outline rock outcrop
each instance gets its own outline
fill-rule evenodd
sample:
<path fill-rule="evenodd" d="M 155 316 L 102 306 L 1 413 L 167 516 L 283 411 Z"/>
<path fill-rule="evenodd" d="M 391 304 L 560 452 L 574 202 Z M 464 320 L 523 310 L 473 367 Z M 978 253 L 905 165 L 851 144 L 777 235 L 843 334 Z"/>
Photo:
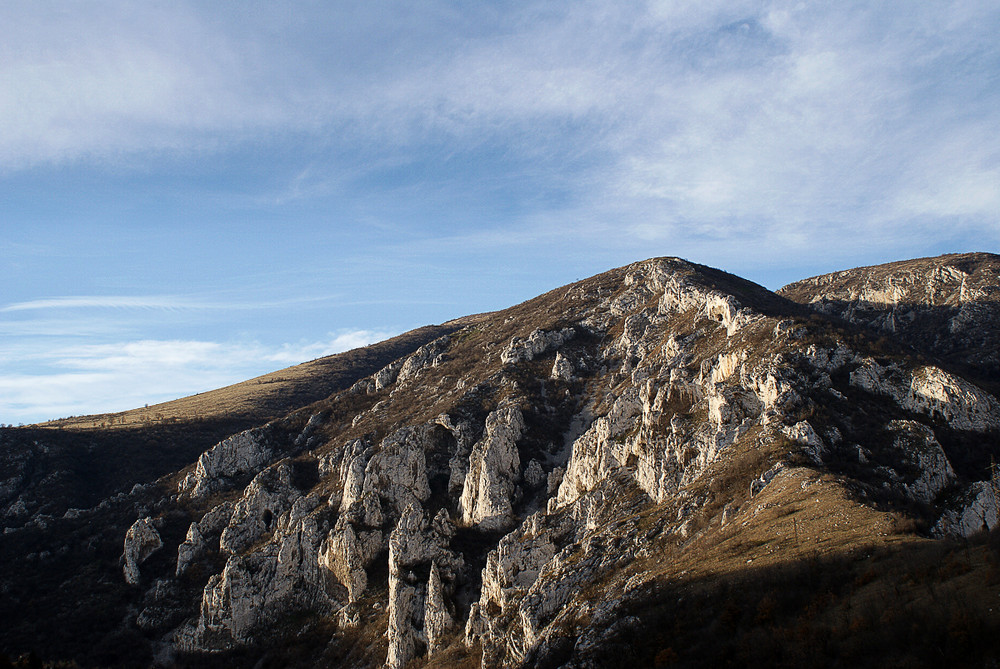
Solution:
<path fill-rule="evenodd" d="M 222 532 L 220 538 L 220 549 L 228 553 L 235 554 L 241 552 L 256 542 L 267 533 L 274 530 L 282 514 L 300 497 L 300 492 L 291 484 L 292 468 L 288 462 L 282 462 L 264 469 L 253 479 L 235 505 L 232 515 L 227 526 Z"/>
<path fill-rule="evenodd" d="M 430 524 L 418 506 L 409 505 L 389 538 L 389 591 L 388 654 L 385 666 L 395 669 L 405 666 L 417 653 L 440 643 L 442 633 L 450 626 L 442 592 L 441 569 L 451 578 L 463 565 L 463 560 L 449 551 L 448 544 L 454 533 L 454 529 L 443 509 Z M 428 581 L 422 582 L 421 573 L 428 573 Z"/>
<path fill-rule="evenodd" d="M 184 541 L 178 546 L 175 576 L 182 576 L 191 565 L 201 559 L 211 551 L 219 551 L 219 539 L 222 532 L 230 523 L 234 512 L 234 504 L 230 502 L 223 502 L 205 514 L 199 521 L 191 523 Z"/>
<path fill-rule="evenodd" d="M 539 329 L 533 330 L 529 336 L 523 339 L 516 337 L 511 340 L 501 354 L 501 361 L 506 364 L 513 364 L 524 361 L 530 361 L 544 353 L 557 349 L 576 335 L 575 330 L 571 328 L 565 328 L 559 331 L 546 332 Z"/>
<path fill-rule="evenodd" d="M 353 525 L 342 516 L 334 529 L 331 530 L 320 548 L 319 561 L 320 566 L 332 572 L 337 579 L 347 590 L 349 603 L 356 602 L 366 590 L 368 581 L 367 568 L 382 548 L 383 536 L 380 530 L 372 530 L 355 532 Z"/>
<path fill-rule="evenodd" d="M 204 589 L 199 616 L 195 625 L 188 625 L 177 632 L 177 646 L 182 649 L 225 649 L 237 644 L 252 643 L 265 634 L 267 626 L 280 617 L 298 611 L 332 612 L 340 604 L 333 593 L 328 591 L 319 558 L 323 534 L 316 509 L 320 504 L 319 497 L 310 495 L 298 499 L 278 520 L 274 536 L 257 550 L 230 556 L 221 574 L 213 575 Z"/>
<path fill-rule="evenodd" d="M 934 529 L 936 534 L 942 536 L 967 538 L 996 527 L 1000 518 L 1000 488 L 997 481 L 976 481 L 966 488 L 962 493 L 942 515 Z"/>
<path fill-rule="evenodd" d="M 154 553 L 163 547 L 163 542 L 151 518 L 147 517 L 138 520 L 131 526 L 126 534 L 124 542 L 123 563 L 123 572 L 125 580 L 129 585 L 138 585 L 140 580 L 139 566 Z"/>
<path fill-rule="evenodd" d="M 959 366 L 967 374 L 979 381 L 995 381 L 1000 375 L 1000 256 L 984 253 L 970 253 L 911 260 L 870 267 L 863 267 L 811 278 L 782 287 L 779 294 L 808 305 L 824 314 L 834 315 L 864 326 Z"/>
<path fill-rule="evenodd" d="M 204 497 L 211 493 L 229 486 L 233 481 L 241 476 L 256 472 L 273 457 L 269 433 L 266 428 L 254 428 L 235 435 L 217 444 L 205 452 L 199 457 L 194 471 L 182 480 L 179 486 L 179 491 L 195 497 Z"/>
<path fill-rule="evenodd" d="M 944 418 L 956 429 L 962 430 L 985 431 L 1000 428 L 1000 404 L 990 395 L 972 384 L 933 366 L 920 367 L 911 371 L 895 366 L 882 366 L 873 360 L 867 358 L 850 376 L 851 384 L 871 392 L 891 397 L 902 407 L 911 411 Z"/>
<path fill-rule="evenodd" d="M 525 429 L 524 419 L 518 406 L 507 406 L 492 412 L 487 418 L 484 436 L 473 446 L 468 470 L 459 503 L 463 524 L 477 525 L 485 529 L 501 529 L 510 525 L 512 518 L 513 498 L 520 471 L 520 462 L 516 443 Z"/>

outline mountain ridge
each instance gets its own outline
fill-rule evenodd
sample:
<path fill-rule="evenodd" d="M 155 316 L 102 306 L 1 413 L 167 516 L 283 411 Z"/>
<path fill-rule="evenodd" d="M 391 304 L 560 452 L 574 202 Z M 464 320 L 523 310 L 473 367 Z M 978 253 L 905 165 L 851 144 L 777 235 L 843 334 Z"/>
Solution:
<path fill-rule="evenodd" d="M 996 624 L 986 611 L 997 592 L 991 530 L 998 521 L 993 459 L 999 450 L 1000 404 L 976 377 L 963 374 L 959 349 L 936 350 L 916 335 L 919 312 L 901 335 L 824 303 L 816 285 L 781 289 L 794 300 L 727 273 L 675 258 L 652 258 L 558 288 L 508 309 L 443 324 L 453 328 L 322 398 L 220 440 L 183 468 L 83 509 L 48 515 L 21 498 L 3 497 L 6 615 L 31 598 L 50 607 L 51 620 L 24 618 L 0 637 L 4 652 L 17 653 L 43 638 L 54 659 L 73 659 L 86 666 L 254 664 L 373 666 L 605 666 L 619 664 L 698 666 L 766 661 L 772 664 L 916 663 L 935 643 L 959 663 L 991 658 Z M 996 257 L 947 256 L 923 261 L 931 273 L 964 262 L 989 266 Z M 984 278 L 979 293 L 965 295 L 972 318 L 988 315 L 993 294 Z M 880 276 L 893 277 L 916 266 L 883 266 Z M 62 591 L 81 593 L 74 609 L 59 599 Z M 947 537 L 972 538 L 962 554 Z M 925 611 L 927 583 L 936 608 Z"/>
<path fill-rule="evenodd" d="M 883 265 L 851 269 L 810 278 L 784 286 L 777 293 L 830 315 L 886 333 L 923 353 L 940 359 L 972 377 L 995 393 L 1000 391 L 1000 269 L 1000 255 L 978 252 L 901 261 Z"/>

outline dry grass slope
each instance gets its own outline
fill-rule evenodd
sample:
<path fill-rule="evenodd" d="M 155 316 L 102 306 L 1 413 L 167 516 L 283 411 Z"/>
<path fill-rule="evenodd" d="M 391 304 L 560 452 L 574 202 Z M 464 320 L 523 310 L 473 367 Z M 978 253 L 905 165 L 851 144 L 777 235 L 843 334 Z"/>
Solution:
<path fill-rule="evenodd" d="M 263 423 L 327 397 L 431 340 L 454 331 L 483 316 L 472 316 L 439 325 L 422 327 L 379 343 L 307 362 L 228 386 L 171 401 L 122 412 L 68 418 L 42 423 L 38 427 L 80 430 L 99 429 L 122 429 L 153 425 L 220 420 L 246 422 L 250 425 Z"/>

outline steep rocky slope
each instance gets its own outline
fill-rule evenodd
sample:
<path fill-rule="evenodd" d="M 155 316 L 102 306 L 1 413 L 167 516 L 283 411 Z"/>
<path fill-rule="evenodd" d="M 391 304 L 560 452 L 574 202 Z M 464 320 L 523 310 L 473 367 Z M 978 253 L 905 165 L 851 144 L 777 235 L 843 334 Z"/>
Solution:
<path fill-rule="evenodd" d="M 986 253 L 969 253 L 902 261 L 879 266 L 858 268 L 815 277 L 788 285 L 779 290 L 779 294 L 825 313 L 862 325 L 910 345 L 924 353 L 937 357 L 988 385 L 993 392 L 1000 390 L 1000 256 Z"/>
<path fill-rule="evenodd" d="M 160 404 L 113 414 L 67 418 L 27 428 L 0 432 L 0 515 L 6 527 L 17 527 L 37 515 L 59 517 L 69 509 L 90 507 L 115 494 L 126 492 L 135 485 L 149 483 L 190 463 L 205 449 L 228 436 L 286 414 L 347 387 L 390 362 L 413 351 L 429 341 L 461 328 L 469 318 L 444 324 L 424 327 L 373 345 L 321 358 L 224 388 Z"/>
<path fill-rule="evenodd" d="M 1000 406 L 978 377 L 967 377 L 943 351 L 914 352 L 921 339 L 874 336 L 838 311 L 815 311 L 730 274 L 664 257 L 622 267 L 460 326 L 316 403 L 219 441 L 184 469 L 89 509 L 13 528 L 4 535 L 4 565 L 17 559 L 9 546 L 37 545 L 32 565 L 56 573 L 85 561 L 91 571 L 62 587 L 105 592 L 106 607 L 84 643 L 31 621 L 4 636 L 5 649 L 17 653 L 40 640 L 85 664 L 411 666 L 712 666 L 750 662 L 870 665 L 922 660 L 931 647 L 953 659 L 979 662 L 995 651 L 998 555 L 989 545 L 949 543 L 997 525 L 997 494 L 990 464 L 1000 448 Z M 29 599 L 23 568 L 3 582 L 11 608 Z M 109 528 L 82 555 L 73 547 L 101 524 Z M 955 263 L 942 258 L 912 270 L 919 278 Z M 845 278 L 829 295 L 868 295 Z M 802 288 L 783 292 L 815 306 Z M 980 280 L 977 295 L 996 295 L 987 280 Z"/>

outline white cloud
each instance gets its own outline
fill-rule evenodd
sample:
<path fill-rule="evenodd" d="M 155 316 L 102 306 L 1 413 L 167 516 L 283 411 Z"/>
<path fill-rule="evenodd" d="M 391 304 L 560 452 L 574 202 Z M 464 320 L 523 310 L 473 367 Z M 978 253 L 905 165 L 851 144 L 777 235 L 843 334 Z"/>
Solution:
<path fill-rule="evenodd" d="M 43 298 L 10 304 L 0 307 L 0 313 L 60 310 L 126 309 L 173 310 L 253 310 L 325 302 L 339 299 L 334 295 L 292 298 L 270 301 L 252 301 L 212 300 L 201 297 L 172 295 L 100 295 L 98 296 L 70 296 Z"/>
<path fill-rule="evenodd" d="M 58 163 L 87 159 L 100 161 L 128 153 L 168 150 L 205 150 L 246 136 L 247 132 L 288 124 L 308 124 L 308 114 L 274 72 L 276 53 L 261 53 L 252 42 L 244 42 L 213 25 L 208 17 L 182 3 L 137 6 L 127 2 L 36 3 L 5 3 L 0 10 L 0 122 L 0 146 L 4 167 L 16 169 L 47 162 Z"/>
<path fill-rule="evenodd" d="M 10 304 L 0 308 L 0 312 L 9 312 L 62 309 L 119 308 L 164 309 L 218 308 L 220 305 L 199 302 L 186 298 L 174 296 L 69 296 L 63 297 L 45 298 Z"/>
<path fill-rule="evenodd" d="M 0 352 L 0 423 L 36 422 L 65 416 L 120 411 L 217 388 L 306 361 L 384 340 L 396 333 L 368 330 L 344 330 L 332 333 L 327 340 L 270 346 L 255 342 L 222 342 L 179 340 L 145 340 L 98 344 L 68 344 L 47 347 L 44 343 L 9 345 Z M 31 374 L 17 371 L 25 361 L 32 365 Z"/>
<path fill-rule="evenodd" d="M 606 184 L 595 196 L 615 196 L 665 219 L 710 219 L 722 216 L 762 216 L 778 222 L 822 212 L 849 219 L 880 190 L 903 203 L 901 211 L 949 212 L 958 198 L 971 214 L 996 214 L 996 201 L 981 194 L 980 181 L 995 174 L 1000 138 L 984 129 L 995 124 L 997 94 L 987 88 L 996 71 L 998 11 L 988 3 L 950 3 L 889 9 L 815 3 L 653 2 L 640 6 L 590 1 L 558 6 L 532 2 L 506 13 L 475 8 L 459 11 L 432 3 L 415 12 L 402 5 L 315 13 L 304 5 L 291 10 L 228 11 L 181 3 L 136 8 L 132 3 L 17 4 L 0 11 L 0 128 L 0 160 L 9 167 L 161 150 L 208 150 L 292 130 L 317 133 L 333 145 L 376 139 L 380 151 L 404 153 L 427 141 L 446 142 L 457 152 L 498 136 L 510 151 L 539 156 L 565 151 L 590 152 Z M 985 167 L 952 150 L 934 153 L 952 179 L 922 200 L 906 194 L 913 183 L 938 175 L 914 150 L 915 135 L 941 131 L 974 134 L 988 158 Z M 304 170 L 282 199 L 329 192 L 331 179 Z M 899 183 L 896 174 L 924 167 L 909 183 Z M 589 172 L 579 196 L 593 194 Z"/>

